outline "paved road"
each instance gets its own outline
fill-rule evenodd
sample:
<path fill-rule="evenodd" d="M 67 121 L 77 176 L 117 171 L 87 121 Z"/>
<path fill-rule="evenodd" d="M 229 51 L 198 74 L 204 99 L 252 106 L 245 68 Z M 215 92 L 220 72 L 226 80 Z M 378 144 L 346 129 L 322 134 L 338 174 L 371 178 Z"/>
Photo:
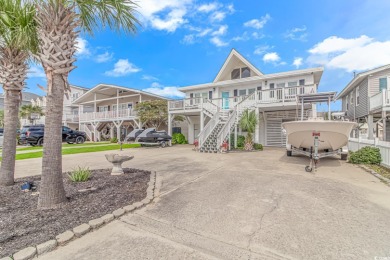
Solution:
<path fill-rule="evenodd" d="M 323 159 L 316 174 L 305 173 L 304 169 L 307 159 L 303 157 L 286 157 L 283 149 L 267 149 L 263 152 L 218 154 L 203 154 L 192 152 L 190 146 L 178 146 L 170 148 L 144 148 L 127 150 L 121 153 L 135 155 L 135 159 L 126 163 L 126 166 L 158 171 L 159 199 L 147 207 L 113 222 L 40 258 L 43 259 L 263 259 L 372 259 L 376 257 L 390 257 L 390 188 L 359 168 L 336 159 Z M 110 167 L 104 158 L 104 152 L 64 156 L 64 171 L 81 164 L 93 168 Z M 17 161 L 17 177 L 40 173 L 40 159 Z"/>

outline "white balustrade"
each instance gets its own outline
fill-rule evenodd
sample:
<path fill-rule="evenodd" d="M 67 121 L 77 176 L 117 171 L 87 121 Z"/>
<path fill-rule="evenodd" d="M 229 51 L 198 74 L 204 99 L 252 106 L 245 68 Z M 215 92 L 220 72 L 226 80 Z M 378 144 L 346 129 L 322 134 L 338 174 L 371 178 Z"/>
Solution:
<path fill-rule="evenodd" d="M 96 112 L 82 113 L 79 118 L 81 122 L 99 120 L 108 120 L 123 119 L 127 119 L 132 118 L 136 116 L 136 112 L 132 109 L 124 109 L 122 110 L 104 111 L 100 112 Z"/>

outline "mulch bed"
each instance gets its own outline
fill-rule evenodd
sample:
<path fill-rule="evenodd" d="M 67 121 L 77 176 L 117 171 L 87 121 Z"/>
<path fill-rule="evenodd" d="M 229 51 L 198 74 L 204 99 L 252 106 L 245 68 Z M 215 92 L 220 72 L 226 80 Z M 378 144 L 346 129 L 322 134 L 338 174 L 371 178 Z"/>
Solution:
<path fill-rule="evenodd" d="M 17 179 L 14 186 L 0 188 L 0 258 L 14 253 L 28 246 L 40 244 L 50 239 L 54 239 L 56 235 L 73 228 L 81 224 L 102 216 L 124 206 L 140 201 L 146 197 L 147 184 L 150 178 L 150 172 L 136 169 L 125 169 L 125 175 L 113 176 L 110 175 L 111 169 L 103 169 L 99 170 L 91 170 L 92 176 L 88 182 L 74 183 L 70 181 L 66 173 L 64 173 L 64 183 L 66 192 L 69 202 L 57 209 L 51 210 L 37 210 L 38 195 L 35 195 L 31 192 L 22 192 L 20 186 L 27 181 L 34 182 L 37 186 L 39 192 L 40 176 Z M 84 189 L 91 187 L 98 188 L 94 191 L 80 192 L 78 191 Z"/>

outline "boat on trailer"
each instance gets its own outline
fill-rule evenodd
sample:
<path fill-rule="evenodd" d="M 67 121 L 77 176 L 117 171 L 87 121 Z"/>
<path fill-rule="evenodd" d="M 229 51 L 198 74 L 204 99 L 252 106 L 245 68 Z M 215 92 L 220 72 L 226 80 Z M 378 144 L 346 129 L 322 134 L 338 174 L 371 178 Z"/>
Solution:
<path fill-rule="evenodd" d="M 346 160 L 348 153 L 347 145 L 350 134 L 353 128 L 357 127 L 357 123 L 348 121 L 341 117 L 339 112 L 334 114 L 341 120 L 333 120 L 330 111 L 330 104 L 335 98 L 336 92 L 328 92 L 326 93 L 322 93 L 298 95 L 298 101 L 301 105 L 301 119 L 302 120 L 282 123 L 282 126 L 286 134 L 287 140 L 286 144 L 287 152 L 287 156 L 292 156 L 294 153 L 306 155 L 310 158 L 310 164 L 305 167 L 305 171 L 310 172 L 315 169 L 319 159 L 330 156 L 341 155 L 341 160 Z M 314 113 L 314 117 L 304 120 L 303 115 L 304 103 L 321 103 L 323 102 L 328 102 L 328 121 L 323 118 L 316 117 L 316 113 Z"/>

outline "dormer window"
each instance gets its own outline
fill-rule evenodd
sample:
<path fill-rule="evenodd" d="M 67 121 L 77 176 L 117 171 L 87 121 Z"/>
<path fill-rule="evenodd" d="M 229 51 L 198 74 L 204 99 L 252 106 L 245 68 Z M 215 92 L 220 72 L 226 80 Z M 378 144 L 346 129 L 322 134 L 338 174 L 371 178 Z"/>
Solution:
<path fill-rule="evenodd" d="M 231 73 L 231 79 L 237 79 L 249 77 L 251 76 L 251 72 L 249 68 L 247 67 L 243 67 L 241 68 L 233 69 Z"/>

